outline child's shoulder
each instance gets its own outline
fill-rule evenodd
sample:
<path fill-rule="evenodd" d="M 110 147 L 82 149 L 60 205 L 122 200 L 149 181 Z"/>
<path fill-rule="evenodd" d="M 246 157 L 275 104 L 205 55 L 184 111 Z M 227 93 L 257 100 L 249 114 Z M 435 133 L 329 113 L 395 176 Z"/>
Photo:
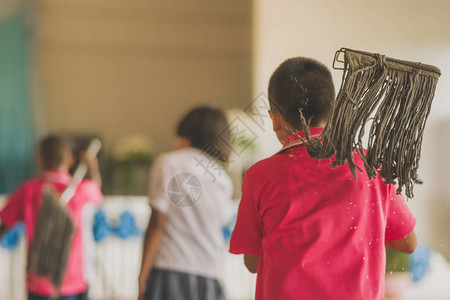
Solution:
<path fill-rule="evenodd" d="M 246 172 L 246 175 L 250 175 L 251 176 L 255 174 L 259 174 L 267 172 L 274 173 L 278 172 L 279 168 L 280 170 L 280 164 L 279 166 L 281 156 L 280 154 L 276 154 L 274 155 L 269 157 L 261 160 L 252 165 Z"/>
<path fill-rule="evenodd" d="M 43 185 L 43 180 L 38 177 L 35 178 L 32 178 L 25 181 L 19 184 L 8 196 L 9 200 L 14 199 L 24 199 L 24 197 L 34 196 L 33 195 L 38 192 L 40 193 L 40 188 L 36 188 Z"/>
<path fill-rule="evenodd" d="M 98 183 L 96 181 L 89 179 L 84 179 L 80 182 L 79 187 L 79 188 L 86 189 L 97 188 L 95 189 L 99 188 Z"/>
<path fill-rule="evenodd" d="M 83 203 L 88 202 L 100 203 L 103 198 L 103 195 L 101 189 L 99 185 L 96 181 L 88 179 L 83 179 L 78 186 L 75 193 L 76 193 L 77 199 Z"/>
<path fill-rule="evenodd" d="M 40 177 L 35 177 L 28 179 L 23 182 L 17 186 L 16 190 L 27 189 L 37 187 L 35 186 L 43 184 L 43 179 Z"/>
<path fill-rule="evenodd" d="M 158 161 L 163 161 L 167 163 L 174 161 L 178 161 L 181 159 L 185 159 L 199 154 L 200 150 L 194 148 L 188 147 L 171 151 L 160 153 L 156 159 Z"/>
<path fill-rule="evenodd" d="M 174 166 L 180 167 L 180 165 L 187 166 L 197 165 L 201 162 L 206 163 L 210 163 L 215 160 L 203 151 L 197 148 L 191 147 L 187 147 L 167 152 L 161 153 L 154 161 L 155 165 Z"/>

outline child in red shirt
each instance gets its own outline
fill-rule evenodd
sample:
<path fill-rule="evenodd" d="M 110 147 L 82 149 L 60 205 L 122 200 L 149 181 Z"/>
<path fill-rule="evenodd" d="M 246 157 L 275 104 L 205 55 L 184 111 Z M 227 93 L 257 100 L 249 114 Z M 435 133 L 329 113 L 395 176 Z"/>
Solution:
<path fill-rule="evenodd" d="M 68 142 L 59 136 L 49 136 L 41 141 L 39 152 L 39 162 L 43 173 L 38 177 L 27 181 L 21 185 L 11 194 L 5 207 L 0 212 L 0 238 L 6 229 L 11 227 L 18 221 L 23 221 L 26 229 L 28 249 L 33 241 L 35 224 L 42 201 L 42 189 L 45 184 L 52 184 L 56 192 L 62 193 L 71 180 L 71 176 L 68 171 L 72 165 L 74 160 Z M 83 158 L 87 163 L 92 180 L 83 180 L 78 187 L 74 195 L 67 205 L 75 223 L 75 231 L 72 238 L 72 246 L 60 291 L 60 300 L 78 299 L 87 291 L 87 284 L 84 279 L 83 270 L 82 235 L 81 230 L 82 224 L 82 207 L 87 201 L 99 205 L 103 198 L 100 188 L 101 181 L 96 159 L 83 154 Z M 29 300 L 38 299 L 42 300 L 49 299 L 55 294 L 55 289 L 49 278 L 37 276 L 32 271 L 28 271 L 26 280 Z"/>
<path fill-rule="evenodd" d="M 310 158 L 302 141 L 305 136 L 302 130 L 299 111 L 311 122 L 310 135 L 320 136 L 334 102 L 334 89 L 330 72 L 325 66 L 314 60 L 306 58 L 292 58 L 282 63 L 273 74 L 269 84 L 270 114 L 275 132 L 283 147 L 277 154 L 257 163 L 246 172 L 242 188 L 242 196 L 235 229 L 230 242 L 230 253 L 244 254 L 245 264 L 250 271 L 257 274 L 256 299 L 310 299 L 317 300 L 384 299 L 385 247 L 409 253 L 413 252 L 417 244 L 414 231 L 415 221 L 403 197 L 395 193 L 395 186 L 383 184 L 381 177 L 370 181 L 366 173 L 359 173 L 355 181 L 347 165 L 331 169 L 332 160 L 318 160 Z M 363 163 L 356 154 L 355 162 L 363 170 Z"/>

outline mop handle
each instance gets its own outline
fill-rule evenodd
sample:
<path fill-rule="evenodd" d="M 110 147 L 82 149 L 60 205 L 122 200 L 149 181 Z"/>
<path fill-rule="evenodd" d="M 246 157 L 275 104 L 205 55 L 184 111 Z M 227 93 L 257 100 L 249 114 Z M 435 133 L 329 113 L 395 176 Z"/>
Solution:
<path fill-rule="evenodd" d="M 64 205 L 67 204 L 74 195 L 77 188 L 83 179 L 87 172 L 88 168 L 85 162 L 81 161 L 78 166 L 74 173 L 73 177 L 67 187 L 61 195 L 60 200 Z M 92 157 L 96 157 L 102 146 L 101 140 L 95 138 L 91 140 L 91 141 L 86 151 L 87 156 Z"/>

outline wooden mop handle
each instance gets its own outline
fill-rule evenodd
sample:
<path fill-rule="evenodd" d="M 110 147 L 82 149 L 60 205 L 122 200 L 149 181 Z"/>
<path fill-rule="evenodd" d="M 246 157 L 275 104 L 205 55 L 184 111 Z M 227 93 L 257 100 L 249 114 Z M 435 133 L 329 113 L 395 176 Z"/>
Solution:
<path fill-rule="evenodd" d="M 87 172 L 88 168 L 85 162 L 81 161 L 74 173 L 73 177 L 69 184 L 60 197 L 60 201 L 65 204 L 73 197 L 78 186 L 80 184 Z M 95 138 L 91 140 L 91 141 L 85 153 L 90 157 L 96 157 L 102 146 L 101 140 Z"/>

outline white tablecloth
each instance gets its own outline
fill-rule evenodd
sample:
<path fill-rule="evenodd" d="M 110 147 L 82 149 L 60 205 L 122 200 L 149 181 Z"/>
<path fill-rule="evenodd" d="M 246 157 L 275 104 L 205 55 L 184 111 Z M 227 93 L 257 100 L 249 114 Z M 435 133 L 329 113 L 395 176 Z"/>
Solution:
<path fill-rule="evenodd" d="M 90 285 L 90 296 L 92 300 L 120 299 L 121 300 L 136 299 L 138 289 L 137 280 L 139 272 L 142 253 L 142 237 L 133 237 L 124 240 L 112 234 L 99 243 L 93 243 L 93 266 Z M 17 247 L 12 251 L 0 247 L 0 300 L 22 300 L 26 299 L 24 284 L 25 272 L 25 252 L 26 248 L 24 238 Z M 229 299 L 252 299 L 254 295 L 256 277 L 246 270 L 241 256 L 229 255 L 226 248 L 223 251 L 221 282 Z M 138 228 L 144 231 L 149 220 L 150 212 L 146 197 L 105 196 L 103 208 L 110 224 L 117 224 L 120 215 L 127 210 L 133 215 Z M 4 197 L 0 197 L 0 209 L 5 201 Z M 235 208 L 231 207 L 229 213 L 231 214 Z"/>

